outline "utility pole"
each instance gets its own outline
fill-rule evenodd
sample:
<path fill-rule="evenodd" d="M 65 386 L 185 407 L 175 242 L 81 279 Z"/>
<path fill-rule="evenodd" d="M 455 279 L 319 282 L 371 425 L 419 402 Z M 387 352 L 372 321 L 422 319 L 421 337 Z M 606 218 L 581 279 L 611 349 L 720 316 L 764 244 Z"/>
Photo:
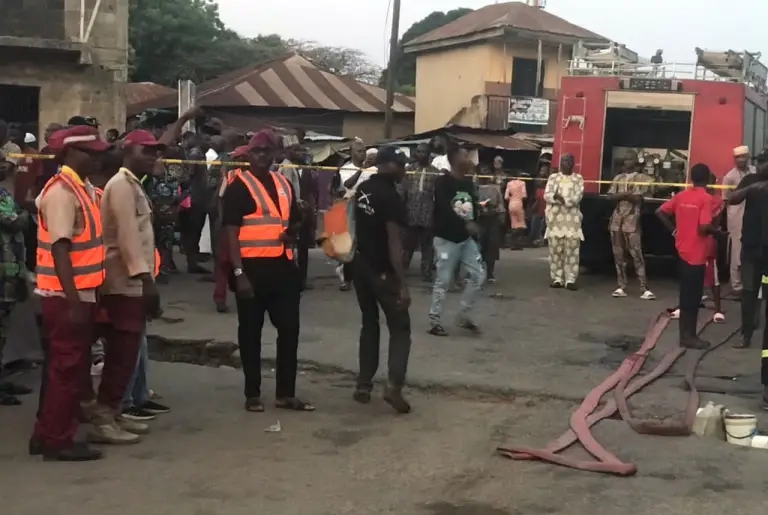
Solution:
<path fill-rule="evenodd" d="M 395 82 L 395 71 L 400 51 L 398 43 L 399 41 L 399 29 L 401 0 L 393 0 L 392 20 L 390 44 L 390 52 L 386 85 L 386 98 L 385 121 L 384 135 L 386 139 L 391 139 L 393 126 L 393 110 Z"/>

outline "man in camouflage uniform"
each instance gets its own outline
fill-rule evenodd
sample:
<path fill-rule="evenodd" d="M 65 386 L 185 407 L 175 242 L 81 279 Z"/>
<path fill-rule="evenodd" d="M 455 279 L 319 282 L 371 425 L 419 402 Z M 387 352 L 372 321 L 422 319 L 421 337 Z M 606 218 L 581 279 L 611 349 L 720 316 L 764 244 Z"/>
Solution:
<path fill-rule="evenodd" d="M 642 247 L 641 234 L 641 214 L 643 198 L 651 191 L 650 185 L 652 178 L 643 172 L 638 163 L 636 154 L 632 153 L 626 157 L 622 172 L 615 176 L 608 193 L 609 197 L 616 203 L 609 225 L 610 234 L 617 275 L 618 287 L 611 295 L 616 298 L 626 297 L 627 277 L 627 253 L 631 256 L 642 291 L 641 298 L 645 300 L 655 300 L 655 295 L 648 289 L 646 271 Z"/>

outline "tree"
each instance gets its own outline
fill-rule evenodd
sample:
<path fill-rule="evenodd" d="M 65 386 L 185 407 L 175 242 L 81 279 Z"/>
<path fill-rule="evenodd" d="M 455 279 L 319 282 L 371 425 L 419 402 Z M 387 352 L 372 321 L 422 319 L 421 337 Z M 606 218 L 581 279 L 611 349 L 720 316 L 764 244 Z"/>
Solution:
<path fill-rule="evenodd" d="M 416 38 L 454 21 L 473 11 L 472 9 L 466 8 L 459 8 L 447 12 L 437 11 L 433 12 L 421 20 L 413 24 L 403 35 L 399 43 L 399 48 L 402 49 L 405 44 Z M 411 54 L 404 54 L 401 50 L 395 70 L 395 83 L 399 91 L 405 94 L 412 94 L 415 92 L 416 74 L 416 57 Z M 389 71 L 387 67 L 382 73 L 380 85 L 384 86 Z"/>
<path fill-rule="evenodd" d="M 235 33 L 227 29 L 220 19 L 217 4 L 211 0 L 130 0 L 129 41 L 132 50 L 131 79 L 135 81 L 149 81 L 173 86 L 179 78 L 187 78 L 197 81 L 202 81 L 236 68 L 249 58 L 252 45 L 244 41 Z"/>
<path fill-rule="evenodd" d="M 352 78 L 361 82 L 374 85 L 378 83 L 381 75 L 381 68 L 371 63 L 367 58 L 364 53 L 356 49 L 341 47 L 332 47 L 322 46 L 312 41 L 300 41 L 288 40 L 288 47 L 309 59 L 319 67 L 332 73 Z"/>
<path fill-rule="evenodd" d="M 374 84 L 379 80 L 380 69 L 370 63 L 362 52 L 350 48 L 321 46 L 316 43 L 286 40 L 275 34 L 244 38 L 226 27 L 219 17 L 218 6 L 215 0 L 131 0 L 129 24 L 130 62 L 130 79 L 136 82 L 147 81 L 174 87 L 179 79 L 189 79 L 198 83 L 296 51 L 308 57 L 320 67 L 336 73 Z"/>

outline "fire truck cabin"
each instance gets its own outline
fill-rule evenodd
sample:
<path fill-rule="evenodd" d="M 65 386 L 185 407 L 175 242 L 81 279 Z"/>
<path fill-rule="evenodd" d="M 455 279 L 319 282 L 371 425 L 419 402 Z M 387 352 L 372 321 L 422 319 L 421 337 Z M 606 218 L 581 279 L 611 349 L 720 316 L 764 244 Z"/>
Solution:
<path fill-rule="evenodd" d="M 768 69 L 758 61 L 760 55 L 747 52 L 715 52 L 696 49 L 696 62 L 692 65 L 645 61 L 624 47 L 615 44 L 607 49 L 590 49 L 578 47 L 569 66 L 569 75 L 562 79 L 559 95 L 558 124 L 556 128 L 553 167 L 564 153 L 573 153 L 576 169 L 585 179 L 585 196 L 582 202 L 584 242 L 581 250 L 582 264 L 589 268 L 602 268 L 613 262 L 608 225 L 614 205 L 605 195 L 614 176 L 620 173 L 625 158 L 631 151 L 640 156 L 642 164 L 655 183 L 643 204 L 642 228 L 644 252 L 650 257 L 675 257 L 673 239 L 653 215 L 659 205 L 681 188 L 673 184 L 687 183 L 690 166 L 697 163 L 707 163 L 720 180 L 733 166 L 733 148 L 746 144 L 755 155 L 765 146 L 768 99 Z"/>

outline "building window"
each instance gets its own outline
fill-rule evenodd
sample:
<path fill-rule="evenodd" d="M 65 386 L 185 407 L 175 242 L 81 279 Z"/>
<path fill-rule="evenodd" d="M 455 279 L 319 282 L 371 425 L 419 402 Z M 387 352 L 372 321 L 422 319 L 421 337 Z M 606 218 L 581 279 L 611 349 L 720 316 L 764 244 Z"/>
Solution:
<path fill-rule="evenodd" d="M 513 58 L 511 89 L 511 96 L 534 97 L 540 96 L 543 89 L 545 70 L 544 62 L 542 62 L 540 80 L 537 88 L 536 80 L 537 72 L 537 59 Z"/>

